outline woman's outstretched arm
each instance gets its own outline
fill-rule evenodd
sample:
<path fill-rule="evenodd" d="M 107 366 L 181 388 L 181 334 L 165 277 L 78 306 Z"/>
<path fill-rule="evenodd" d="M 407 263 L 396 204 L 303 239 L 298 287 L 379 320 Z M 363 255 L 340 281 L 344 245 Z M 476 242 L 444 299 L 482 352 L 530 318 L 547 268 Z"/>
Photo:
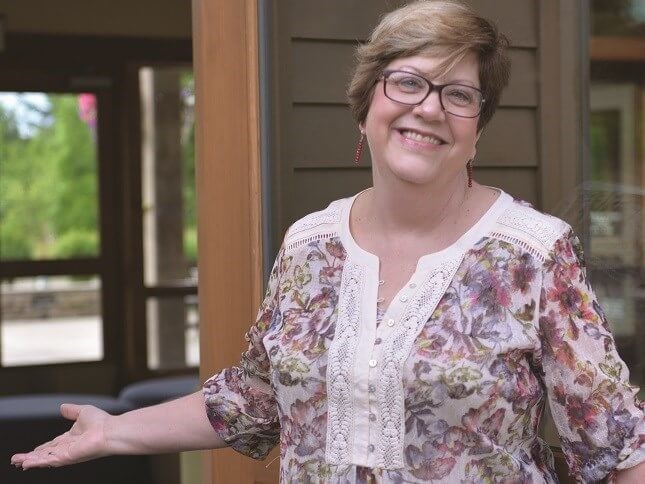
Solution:
<path fill-rule="evenodd" d="M 116 416 L 112 416 L 94 406 L 66 404 L 61 406 L 61 412 L 64 417 L 75 422 L 70 430 L 52 440 L 39 446 L 31 452 L 14 455 L 11 460 L 12 465 L 26 469 L 37 467 L 58 467 L 116 454 L 155 454 L 182 451 L 225 447 L 226 445 L 213 429 L 207 417 L 202 391 L 198 391 L 188 396 L 154 406 L 139 409 Z"/>

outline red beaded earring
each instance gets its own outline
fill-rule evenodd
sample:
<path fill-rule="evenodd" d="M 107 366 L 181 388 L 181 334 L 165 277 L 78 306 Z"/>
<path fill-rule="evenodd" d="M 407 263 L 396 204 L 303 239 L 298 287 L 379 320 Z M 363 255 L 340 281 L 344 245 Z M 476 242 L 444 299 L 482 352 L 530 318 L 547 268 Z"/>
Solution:
<path fill-rule="evenodd" d="M 361 135 L 358 142 L 355 152 L 354 158 L 354 162 L 355 164 L 359 164 L 362 153 L 364 148 L 365 138 L 365 134 L 361 132 Z"/>
<path fill-rule="evenodd" d="M 472 187 L 473 177 L 473 161 L 471 158 L 466 164 L 467 173 L 468 181 L 468 188 Z"/>

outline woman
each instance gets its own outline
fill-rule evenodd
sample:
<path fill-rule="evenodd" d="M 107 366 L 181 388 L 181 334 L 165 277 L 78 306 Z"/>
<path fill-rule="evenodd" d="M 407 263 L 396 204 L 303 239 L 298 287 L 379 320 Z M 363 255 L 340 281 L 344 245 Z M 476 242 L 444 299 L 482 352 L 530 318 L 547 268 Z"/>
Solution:
<path fill-rule="evenodd" d="M 279 441 L 281 448 L 281 482 L 556 482 L 549 448 L 536 435 L 547 395 L 572 472 L 583 482 L 599 481 L 611 475 L 621 482 L 645 481 L 643 414 L 601 311 L 587 283 L 578 240 L 564 222 L 538 212 L 501 191 L 472 181 L 476 142 L 493 113 L 509 73 L 505 38 L 467 6 L 455 1 L 421 1 L 385 16 L 366 45 L 358 49 L 358 64 L 348 94 L 361 134 L 357 158 L 367 138 L 373 161 L 373 188 L 338 202 L 291 225 L 276 261 L 258 318 L 245 337 L 250 342 L 239 367 L 227 368 L 207 381 L 201 394 L 113 418 L 95 408 L 64 405 L 61 412 L 76 422 L 70 432 L 28 453 L 14 456 L 13 463 L 24 468 L 66 464 L 113 453 L 140 453 L 229 446 L 254 458 L 264 458 Z"/>

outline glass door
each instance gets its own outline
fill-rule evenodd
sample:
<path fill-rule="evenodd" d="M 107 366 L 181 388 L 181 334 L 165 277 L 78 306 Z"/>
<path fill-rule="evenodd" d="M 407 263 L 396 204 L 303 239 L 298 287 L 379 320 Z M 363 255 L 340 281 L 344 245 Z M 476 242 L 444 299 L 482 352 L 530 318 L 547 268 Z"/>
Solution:
<path fill-rule="evenodd" d="M 643 209 L 645 204 L 645 69 L 645 9 L 642 1 L 622 0 L 592 0 L 591 5 L 590 79 L 589 99 L 590 113 L 589 125 L 590 154 L 585 167 L 585 224 L 588 234 L 587 256 L 592 282 L 609 320 L 618 345 L 618 351 L 629 367 L 632 383 L 641 386 L 641 398 L 645 393 L 645 358 L 641 350 L 645 337 L 645 326 L 639 317 L 645 309 L 644 248 L 645 222 Z"/>
<path fill-rule="evenodd" d="M 112 391 L 115 381 L 116 324 L 118 305 L 115 301 L 115 284 L 119 267 L 115 262 L 116 236 L 113 230 L 107 230 L 118 210 L 114 194 L 114 178 L 109 176 L 110 143 L 105 143 L 110 133 L 110 91 L 108 86 L 70 89 L 68 80 L 54 79 L 43 72 L 41 90 L 32 81 L 27 92 L 3 84 L 0 75 L 0 383 L 0 393 L 15 393 L 61 391 L 85 391 L 89 388 L 108 393 Z"/>

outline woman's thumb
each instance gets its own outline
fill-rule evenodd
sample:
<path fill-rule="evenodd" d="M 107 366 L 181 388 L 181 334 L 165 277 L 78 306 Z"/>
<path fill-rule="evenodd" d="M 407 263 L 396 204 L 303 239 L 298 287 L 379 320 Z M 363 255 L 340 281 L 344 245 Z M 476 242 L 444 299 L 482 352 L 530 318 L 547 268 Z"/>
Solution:
<path fill-rule="evenodd" d="M 69 420 L 77 420 L 77 419 L 82 408 L 82 406 L 73 404 L 62 404 L 60 408 L 60 412 L 62 416 Z"/>

